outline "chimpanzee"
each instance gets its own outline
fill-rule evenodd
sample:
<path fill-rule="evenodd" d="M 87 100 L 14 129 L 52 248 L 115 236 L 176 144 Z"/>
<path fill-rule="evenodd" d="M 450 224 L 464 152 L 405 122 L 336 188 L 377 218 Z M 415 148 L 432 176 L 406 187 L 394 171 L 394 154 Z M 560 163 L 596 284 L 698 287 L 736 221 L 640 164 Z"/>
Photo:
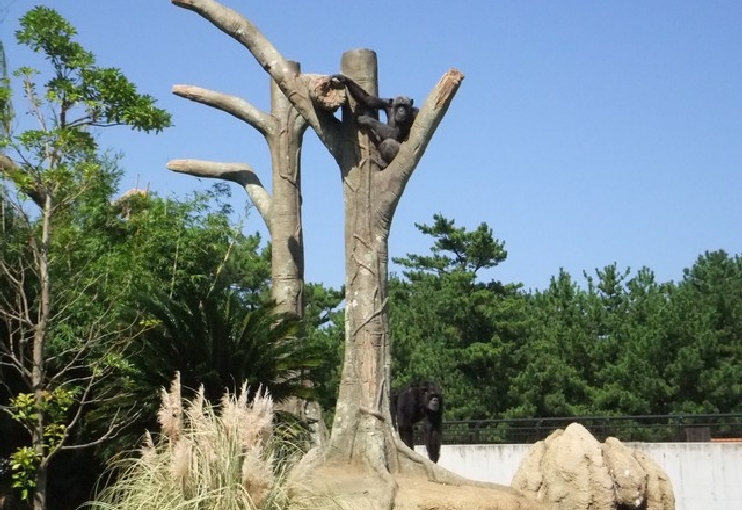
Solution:
<path fill-rule="evenodd" d="M 345 75 L 340 74 L 332 76 L 332 82 L 345 86 L 352 97 L 364 108 L 373 111 L 384 110 L 387 116 L 387 125 L 370 115 L 362 114 L 357 119 L 359 125 L 367 127 L 372 135 L 381 157 L 381 161 L 376 161 L 380 168 L 386 168 L 391 161 L 395 158 L 399 150 L 401 143 L 407 140 L 412 125 L 418 113 L 419 109 L 413 106 L 413 99 L 401 95 L 395 98 L 380 98 L 369 94 L 357 83 Z"/>
<path fill-rule="evenodd" d="M 442 390 L 439 384 L 430 380 L 419 380 L 407 384 L 391 394 L 391 409 L 392 423 L 398 431 L 401 439 L 408 447 L 413 448 L 413 424 L 424 420 L 425 441 L 428 457 L 436 464 L 440 455 L 443 402 Z"/>

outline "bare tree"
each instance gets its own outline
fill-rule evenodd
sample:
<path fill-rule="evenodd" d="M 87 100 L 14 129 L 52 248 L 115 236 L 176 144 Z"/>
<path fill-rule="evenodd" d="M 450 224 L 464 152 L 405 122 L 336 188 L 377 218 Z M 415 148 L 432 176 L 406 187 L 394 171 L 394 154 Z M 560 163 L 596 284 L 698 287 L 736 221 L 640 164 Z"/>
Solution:
<path fill-rule="evenodd" d="M 199 177 L 215 178 L 236 183 L 243 187 L 268 228 L 272 243 L 271 255 L 272 297 L 277 306 L 277 312 L 303 317 L 304 254 L 301 212 L 301 151 L 303 135 L 308 125 L 271 78 L 271 113 L 262 111 L 242 98 L 190 85 L 174 85 L 174 94 L 228 113 L 251 126 L 264 136 L 271 154 L 273 196 L 270 195 L 251 166 L 243 163 L 226 163 L 196 160 L 175 160 L 168 163 L 167 169 Z M 331 94 L 327 77 L 304 77 L 320 94 L 324 91 L 325 109 L 337 109 L 345 94 Z M 290 398 L 287 402 L 281 403 L 282 408 L 315 421 L 319 421 L 319 408 L 295 398 Z M 291 73 L 299 75 L 300 64 L 289 61 L 287 65 Z"/>
<path fill-rule="evenodd" d="M 271 152 L 273 197 L 268 193 L 251 165 L 239 163 L 224 163 L 195 160 L 173 160 L 166 165 L 170 170 L 200 177 L 216 178 L 237 183 L 243 187 L 267 226 L 272 240 L 272 294 L 279 311 L 302 315 L 303 265 L 303 241 L 301 215 L 301 181 L 300 154 L 303 135 L 308 125 L 271 79 L 271 113 L 264 112 L 241 98 L 189 85 L 174 85 L 173 94 L 213 107 L 230 114 L 251 126 L 264 136 Z M 292 73 L 299 74 L 299 63 L 288 62 Z"/>
<path fill-rule="evenodd" d="M 317 134 L 340 168 L 345 200 L 346 284 L 345 359 L 331 440 L 320 457 L 330 463 L 353 464 L 365 467 L 385 480 L 387 489 L 381 507 L 393 507 L 397 485 L 391 472 L 425 472 L 430 479 L 458 484 L 483 485 L 451 474 L 412 451 L 399 441 L 391 426 L 389 407 L 389 378 L 390 350 L 388 312 L 388 238 L 393 216 L 404 189 L 463 79 L 463 74 L 455 69 L 448 70 L 430 93 L 418 114 L 407 141 L 403 143 L 396 158 L 382 171 L 377 166 L 376 148 L 358 127 L 350 98 L 341 122 L 318 105 L 316 93 L 258 29 L 243 15 L 213 0 L 171 0 L 176 6 L 196 12 L 247 48 Z M 377 89 L 376 56 L 371 50 L 361 49 L 344 53 L 340 70 L 374 95 Z"/>

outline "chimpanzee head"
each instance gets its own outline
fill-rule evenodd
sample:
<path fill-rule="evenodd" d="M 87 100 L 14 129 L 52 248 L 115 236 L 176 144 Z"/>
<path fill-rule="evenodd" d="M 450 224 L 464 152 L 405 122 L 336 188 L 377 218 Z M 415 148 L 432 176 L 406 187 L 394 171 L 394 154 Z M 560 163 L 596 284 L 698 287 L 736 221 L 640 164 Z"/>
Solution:
<path fill-rule="evenodd" d="M 430 395 L 428 402 L 427 408 L 431 411 L 439 411 L 441 406 L 441 400 L 439 395 L 435 394 L 431 395 Z"/>
<path fill-rule="evenodd" d="M 394 120 L 396 125 L 411 125 L 412 121 L 413 101 L 411 98 L 403 96 L 397 96 L 392 102 L 392 108 Z"/>
<path fill-rule="evenodd" d="M 424 397 L 426 409 L 433 412 L 439 412 L 442 407 L 442 393 L 438 384 L 431 381 L 426 381 L 424 388 Z"/>

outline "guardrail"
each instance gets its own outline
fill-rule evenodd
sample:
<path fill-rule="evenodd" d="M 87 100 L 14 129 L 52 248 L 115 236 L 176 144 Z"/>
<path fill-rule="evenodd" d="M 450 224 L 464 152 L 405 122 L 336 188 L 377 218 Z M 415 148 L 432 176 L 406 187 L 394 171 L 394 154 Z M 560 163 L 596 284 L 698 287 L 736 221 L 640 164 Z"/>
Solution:
<path fill-rule="evenodd" d="M 742 414 L 690 414 L 686 415 L 591 416 L 558 417 L 540 418 L 519 418 L 492 420 L 454 421 L 444 421 L 442 432 L 444 444 L 525 444 L 545 439 L 549 434 L 574 422 L 582 423 L 599 441 L 604 441 L 606 437 L 613 436 L 624 442 L 717 442 L 742 441 Z M 415 444 L 424 444 L 421 429 L 417 428 L 415 434 Z"/>

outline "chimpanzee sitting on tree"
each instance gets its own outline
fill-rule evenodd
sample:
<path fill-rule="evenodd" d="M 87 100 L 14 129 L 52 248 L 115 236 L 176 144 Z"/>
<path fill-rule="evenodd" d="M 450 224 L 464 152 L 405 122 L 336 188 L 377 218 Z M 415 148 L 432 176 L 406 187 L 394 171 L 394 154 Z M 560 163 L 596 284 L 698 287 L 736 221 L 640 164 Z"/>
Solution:
<path fill-rule="evenodd" d="M 413 424 L 424 420 L 425 443 L 429 459 L 436 464 L 440 455 L 443 402 L 442 391 L 439 384 L 430 380 L 419 380 L 407 384 L 392 393 L 390 398 L 392 423 L 397 430 L 401 439 L 409 448 L 413 449 Z"/>
<path fill-rule="evenodd" d="M 376 161 L 377 165 L 383 169 L 396 157 L 402 142 L 406 141 L 409 136 L 411 127 L 419 111 L 413 104 L 413 100 L 405 96 L 400 96 L 393 98 L 382 98 L 370 95 L 357 83 L 350 78 L 341 74 L 331 76 L 333 83 L 345 86 L 354 100 L 358 102 L 363 112 L 357 119 L 359 125 L 366 127 L 378 149 L 381 160 Z M 371 113 L 374 117 L 379 110 L 383 110 L 387 116 L 386 125 L 367 113 Z"/>

